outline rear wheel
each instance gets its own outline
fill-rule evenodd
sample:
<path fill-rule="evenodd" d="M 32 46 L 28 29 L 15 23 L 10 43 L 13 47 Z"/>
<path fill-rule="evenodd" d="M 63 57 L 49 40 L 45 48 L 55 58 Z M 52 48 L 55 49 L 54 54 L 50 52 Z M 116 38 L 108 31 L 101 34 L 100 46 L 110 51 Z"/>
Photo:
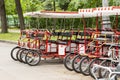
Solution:
<path fill-rule="evenodd" d="M 17 52 L 20 48 L 21 47 L 17 46 L 12 49 L 10 54 L 12 59 L 16 61 L 17 61 L 17 60 L 16 56 Z"/>
<path fill-rule="evenodd" d="M 82 57 L 83 56 L 80 56 L 79 54 L 75 56 L 72 63 L 72 67 L 75 72 L 80 73 L 79 67 L 80 61 Z"/>
<path fill-rule="evenodd" d="M 64 59 L 64 65 L 68 70 L 72 71 L 73 70 L 72 66 L 72 62 L 73 60 L 74 54 L 70 54 L 72 53 L 68 54 L 67 54 Z"/>
<path fill-rule="evenodd" d="M 41 60 L 40 52 L 39 54 L 38 52 L 33 50 L 29 50 L 25 57 L 25 61 L 28 65 L 33 66 L 34 66 L 38 65 Z"/>

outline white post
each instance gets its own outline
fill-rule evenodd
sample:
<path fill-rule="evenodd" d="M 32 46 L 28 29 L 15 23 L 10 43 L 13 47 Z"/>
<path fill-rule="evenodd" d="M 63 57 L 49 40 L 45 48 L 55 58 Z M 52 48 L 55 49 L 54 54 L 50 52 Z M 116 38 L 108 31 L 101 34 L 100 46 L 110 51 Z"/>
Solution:
<path fill-rule="evenodd" d="M 111 25 L 110 18 L 109 16 L 104 16 L 106 17 L 102 17 L 102 29 L 108 28 L 111 29 Z M 102 0 L 102 7 L 108 7 L 109 5 L 109 1 L 107 0 Z"/>
<path fill-rule="evenodd" d="M 104 7 L 108 7 L 109 6 L 108 2 L 109 4 L 108 0 L 102 0 L 102 6 Z"/>

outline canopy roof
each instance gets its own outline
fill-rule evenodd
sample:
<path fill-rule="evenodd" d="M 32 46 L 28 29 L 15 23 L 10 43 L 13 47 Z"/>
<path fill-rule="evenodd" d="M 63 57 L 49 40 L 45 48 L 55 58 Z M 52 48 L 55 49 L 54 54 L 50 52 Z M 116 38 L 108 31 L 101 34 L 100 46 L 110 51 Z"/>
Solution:
<path fill-rule="evenodd" d="M 93 8 L 83 9 L 79 9 L 78 12 L 52 12 L 44 11 L 30 12 L 24 14 L 24 16 L 36 17 L 45 18 L 84 18 L 82 17 L 86 18 L 91 17 L 95 17 L 99 16 L 97 17 L 104 16 L 109 16 L 116 15 L 120 15 L 120 6 L 112 6 L 110 7 L 103 7 Z"/>

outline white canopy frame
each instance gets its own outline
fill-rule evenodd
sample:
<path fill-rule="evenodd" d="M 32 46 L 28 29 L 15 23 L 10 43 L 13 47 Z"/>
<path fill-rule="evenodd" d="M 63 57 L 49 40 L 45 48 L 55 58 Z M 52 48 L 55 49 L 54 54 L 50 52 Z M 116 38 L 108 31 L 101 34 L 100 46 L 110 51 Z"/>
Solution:
<path fill-rule="evenodd" d="M 79 9 L 78 12 L 48 12 L 44 11 L 44 12 L 39 11 L 35 12 L 29 12 L 24 14 L 24 16 L 36 17 L 43 18 L 83 18 L 83 14 L 84 16 L 84 18 L 95 17 L 99 16 L 97 17 L 103 16 L 109 16 L 116 15 L 120 15 L 120 6 L 112 6 L 110 7 L 103 7 L 93 8 L 83 9 Z"/>

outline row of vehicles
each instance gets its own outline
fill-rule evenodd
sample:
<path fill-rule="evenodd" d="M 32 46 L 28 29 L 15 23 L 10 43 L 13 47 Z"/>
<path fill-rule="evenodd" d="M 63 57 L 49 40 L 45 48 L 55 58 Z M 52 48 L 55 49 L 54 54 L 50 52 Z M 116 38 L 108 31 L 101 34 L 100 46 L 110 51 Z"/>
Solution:
<path fill-rule="evenodd" d="M 119 41 L 120 37 L 120 32 L 117 27 L 119 26 L 119 22 L 118 24 L 120 12 L 120 7 L 118 6 L 111 6 L 113 7 L 108 7 L 89 9 L 82 9 L 77 13 L 61 12 L 56 13 L 54 12 L 46 12 L 48 13 L 42 12 L 27 13 L 26 15 L 28 16 L 37 17 L 41 17 L 46 18 L 44 17 L 53 18 L 71 18 L 69 17 L 78 18 L 82 18 L 84 28 L 83 30 L 71 28 L 69 29 L 60 29 L 58 30 L 54 29 L 50 30 L 46 29 L 41 29 L 21 30 L 21 32 L 20 37 L 18 41 L 18 45 L 11 50 L 11 56 L 15 61 L 19 61 L 25 63 L 26 63 L 32 66 L 38 65 L 42 58 L 43 59 L 50 58 L 54 59 L 58 58 L 63 60 L 64 65 L 68 70 L 78 72 L 76 73 L 81 73 L 87 76 L 89 75 L 97 80 L 116 80 L 117 78 L 117 74 L 120 74 L 119 70 L 119 65 L 120 45 Z M 97 18 L 101 18 L 105 16 L 115 16 L 114 29 L 112 28 L 103 27 L 107 25 L 110 25 L 109 21 L 100 19 L 102 23 L 100 28 L 98 28 L 99 24 L 99 19 Z M 86 27 L 86 22 L 84 19 L 87 17 L 96 17 L 96 27 L 94 28 L 90 28 Z"/>

